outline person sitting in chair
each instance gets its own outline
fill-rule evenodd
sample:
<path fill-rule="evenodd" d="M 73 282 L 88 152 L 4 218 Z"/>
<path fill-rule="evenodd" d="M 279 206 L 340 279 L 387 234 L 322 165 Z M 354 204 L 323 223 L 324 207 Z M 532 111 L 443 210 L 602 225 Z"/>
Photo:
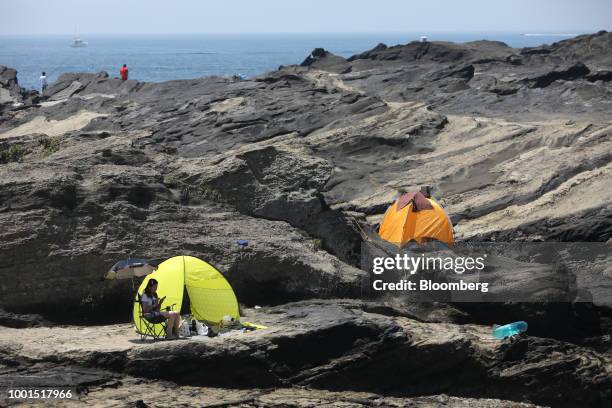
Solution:
<path fill-rule="evenodd" d="M 140 298 L 143 313 L 143 317 L 152 323 L 159 323 L 167 319 L 167 328 L 166 339 L 174 339 L 178 338 L 178 333 L 181 321 L 179 312 L 168 310 L 161 310 L 161 306 L 166 296 L 160 299 L 157 295 L 158 282 L 154 279 L 150 279 L 143 293 Z"/>

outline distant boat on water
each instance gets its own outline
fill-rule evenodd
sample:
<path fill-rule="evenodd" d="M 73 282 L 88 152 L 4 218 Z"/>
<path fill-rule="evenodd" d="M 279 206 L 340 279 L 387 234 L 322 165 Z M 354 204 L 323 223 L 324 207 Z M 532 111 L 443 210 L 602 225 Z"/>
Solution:
<path fill-rule="evenodd" d="M 75 37 L 73 40 L 73 41 L 70 46 L 71 47 L 76 48 L 87 47 L 88 43 L 84 41 L 79 37 Z"/>
<path fill-rule="evenodd" d="M 70 47 L 77 48 L 87 47 L 88 43 L 82 40 L 78 34 L 77 33 L 76 26 L 75 29 L 75 33 L 73 38 L 73 42 L 71 43 Z"/>

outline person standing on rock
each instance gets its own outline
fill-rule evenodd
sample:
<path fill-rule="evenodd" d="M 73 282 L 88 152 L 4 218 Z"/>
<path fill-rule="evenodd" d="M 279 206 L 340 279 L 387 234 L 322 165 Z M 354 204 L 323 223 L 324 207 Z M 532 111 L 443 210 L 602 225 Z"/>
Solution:
<path fill-rule="evenodd" d="M 41 89 L 41 93 L 42 95 L 47 88 L 48 86 L 47 75 L 46 77 L 46 72 L 43 71 L 39 79 Z"/>
<path fill-rule="evenodd" d="M 123 64 L 123 65 L 120 70 L 120 76 L 123 81 L 128 80 L 128 76 L 129 72 L 128 68 L 126 64 Z"/>

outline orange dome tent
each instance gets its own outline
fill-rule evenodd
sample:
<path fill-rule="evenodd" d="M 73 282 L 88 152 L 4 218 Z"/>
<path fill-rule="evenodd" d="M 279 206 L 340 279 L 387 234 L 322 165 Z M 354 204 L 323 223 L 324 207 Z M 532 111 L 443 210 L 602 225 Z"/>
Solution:
<path fill-rule="evenodd" d="M 413 240 L 420 244 L 427 240 L 437 240 L 452 246 L 454 241 L 452 224 L 444 210 L 435 200 L 426 197 L 420 192 L 405 193 L 392 205 L 388 208 L 380 225 L 379 236 L 383 239 L 399 246 Z"/>

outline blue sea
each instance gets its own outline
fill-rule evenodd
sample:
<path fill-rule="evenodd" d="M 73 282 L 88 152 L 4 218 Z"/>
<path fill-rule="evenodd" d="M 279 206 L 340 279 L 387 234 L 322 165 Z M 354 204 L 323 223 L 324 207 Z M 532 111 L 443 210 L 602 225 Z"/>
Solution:
<path fill-rule="evenodd" d="M 71 48 L 72 36 L 0 36 L 0 64 L 18 69 L 18 83 L 27 88 L 37 88 L 40 71 L 46 71 L 50 81 L 55 81 L 60 74 L 68 72 L 93 72 L 106 71 L 117 77 L 120 66 L 125 63 L 129 66 L 131 79 L 157 82 L 176 79 L 194 78 L 203 76 L 240 74 L 249 77 L 276 69 L 281 65 L 298 64 L 316 47 L 322 47 L 336 54 L 347 57 L 372 48 L 381 42 L 389 45 L 404 44 L 418 39 L 424 34 L 431 40 L 462 42 L 485 39 L 502 41 L 513 47 L 535 46 L 562 40 L 575 34 L 550 34 L 524 35 L 517 33 L 360 33 L 354 34 L 274 34 L 198 35 L 96 36 L 80 35 L 89 45 L 84 48 Z"/>

